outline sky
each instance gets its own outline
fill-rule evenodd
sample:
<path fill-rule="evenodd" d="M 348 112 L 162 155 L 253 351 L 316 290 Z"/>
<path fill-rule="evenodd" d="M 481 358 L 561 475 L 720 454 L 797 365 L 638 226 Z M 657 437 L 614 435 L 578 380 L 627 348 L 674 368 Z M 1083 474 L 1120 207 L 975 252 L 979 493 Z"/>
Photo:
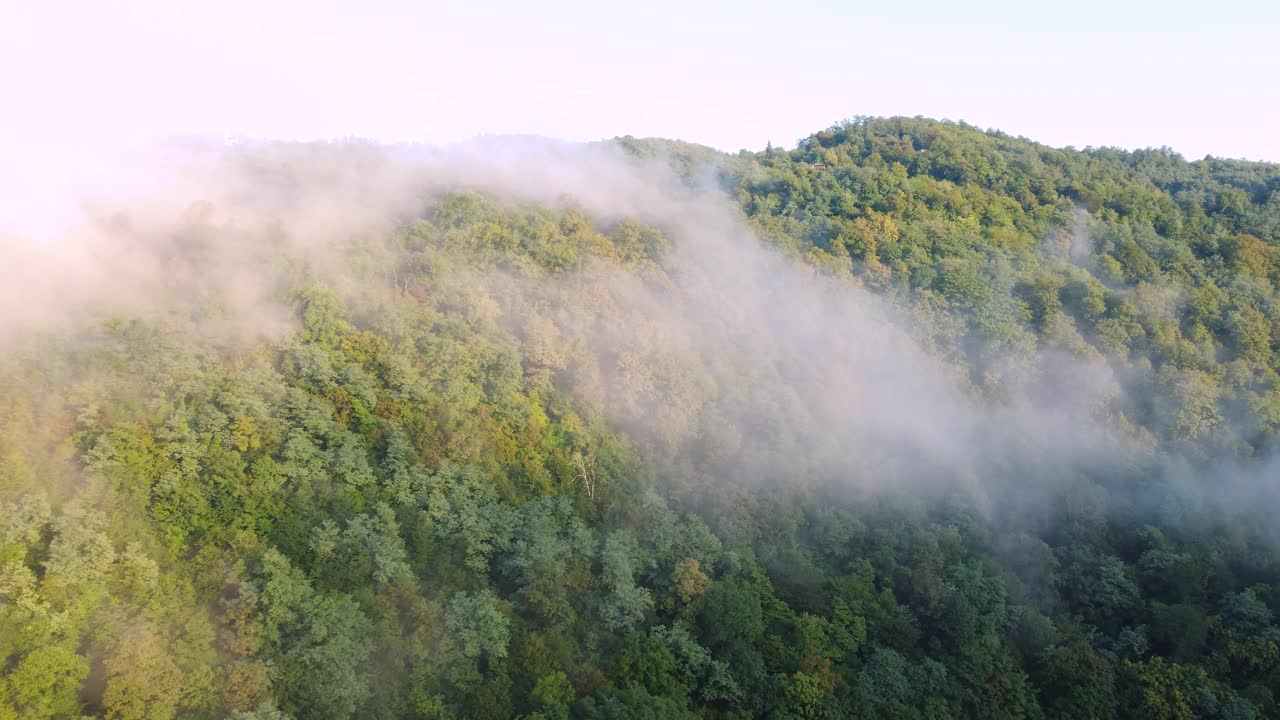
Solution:
<path fill-rule="evenodd" d="M 106 146 L 160 136 L 201 135 L 285 139 L 364 138 L 445 144 L 484 134 L 535 134 L 570 140 L 591 140 L 622 135 L 673 137 L 730 151 L 761 148 L 768 142 L 785 147 L 844 118 L 859 115 L 919 115 L 965 121 L 1059 146 L 1169 146 L 1191 159 L 1211 155 L 1280 161 L 1280 3 L 1221 0 L 1214 2 L 874 2 L 652 0 L 646 3 L 573 0 L 534 2 L 365 0 L 361 2 L 230 0 L 207 2 L 136 0 L 0 0 L 0 151 L 11 167 L 70 163 Z"/>

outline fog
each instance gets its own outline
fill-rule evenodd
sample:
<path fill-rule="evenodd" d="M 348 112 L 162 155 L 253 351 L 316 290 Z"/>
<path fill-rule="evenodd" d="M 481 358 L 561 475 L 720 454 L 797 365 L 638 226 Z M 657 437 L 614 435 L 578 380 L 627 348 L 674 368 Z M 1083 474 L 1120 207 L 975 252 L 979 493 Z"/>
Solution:
<path fill-rule="evenodd" d="M 42 203 L 38 222 L 15 213 L 1 219 L 5 275 L 0 291 L 0 348 L 34 334 L 74 335 L 110 316 L 135 316 L 180 324 L 218 342 L 280 341 L 296 328 L 287 290 L 305 280 L 320 280 L 350 298 L 395 298 L 401 280 L 395 239 L 448 191 L 479 192 L 515 207 L 525 204 L 581 209 L 602 229 L 629 218 L 659 229 L 672 246 L 657 267 L 638 273 L 598 259 L 570 272 L 530 277 L 492 270 L 464 280 L 501 311 L 501 324 L 524 341 L 526 367 L 538 365 L 589 410 L 600 412 L 649 447 L 660 471 L 688 482 L 815 484 L 881 489 L 965 491 L 983 508 L 1014 494 L 1019 505 L 1048 503 L 1052 491 L 1097 468 L 1116 468 L 1119 475 L 1154 466 L 1152 444 L 1139 433 L 1121 433 L 1109 420 L 1131 392 L 1104 361 L 1055 353 L 993 359 L 999 393 L 981 392 L 965 374 L 926 351 L 910 318 L 865 289 L 817 273 L 758 239 L 708 167 L 678 176 L 668 158 L 637 159 L 615 143 L 579 145 L 534 138 L 487 138 L 448 148 L 388 147 L 356 142 L 329 145 L 172 143 L 133 149 L 106 185 L 54 184 L 71 192 Z M 1071 229 L 1070 259 L 1082 263 L 1090 245 L 1084 216 Z M 1258 471 L 1233 468 L 1227 475 L 1244 488 L 1255 487 Z M 540 342 L 549 361 L 531 357 Z M 1180 464 L 1177 477 L 1196 475 Z"/>

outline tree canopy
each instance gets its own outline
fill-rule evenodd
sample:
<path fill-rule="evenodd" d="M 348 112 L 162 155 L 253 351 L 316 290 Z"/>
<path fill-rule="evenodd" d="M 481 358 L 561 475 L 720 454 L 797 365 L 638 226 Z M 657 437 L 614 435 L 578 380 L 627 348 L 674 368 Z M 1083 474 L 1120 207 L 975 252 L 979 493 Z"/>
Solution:
<path fill-rule="evenodd" d="M 232 336 L 211 330 L 231 314 L 224 296 L 197 293 L 170 307 L 82 319 L 74 332 L 33 333 L 0 347 L 0 718 L 789 718 L 1262 718 L 1280 714 L 1280 552 L 1273 525 L 1280 395 L 1280 166 L 1209 158 L 1190 162 L 1167 150 L 1055 149 L 1004 134 L 917 118 L 855 118 L 801 140 L 795 149 L 729 155 L 670 141 L 623 138 L 609 144 L 632 158 L 658 158 L 690 186 L 727 196 L 736 216 L 787 263 L 883 302 L 973 402 L 998 406 L 1025 376 L 1048 378 L 1058 357 L 1105 370 L 1125 385 L 1089 411 L 1097 427 L 1142 449 L 1126 462 L 1063 463 L 1056 455 L 981 465 L 991 476 L 933 488 L 881 482 L 896 466 L 853 456 L 843 465 L 801 456 L 824 433 L 784 365 L 749 377 L 726 358 L 670 351 L 659 328 L 624 321 L 646 314 L 647 289 L 678 285 L 677 232 L 646 216 L 596 217 L 579 205 L 519 202 L 453 186 L 376 238 L 346 238 L 337 251 L 344 281 L 263 240 L 289 332 Z M 195 213 L 172 246 L 188 261 L 235 228 L 203 226 Z M 800 317 L 779 342 L 807 333 Z"/>

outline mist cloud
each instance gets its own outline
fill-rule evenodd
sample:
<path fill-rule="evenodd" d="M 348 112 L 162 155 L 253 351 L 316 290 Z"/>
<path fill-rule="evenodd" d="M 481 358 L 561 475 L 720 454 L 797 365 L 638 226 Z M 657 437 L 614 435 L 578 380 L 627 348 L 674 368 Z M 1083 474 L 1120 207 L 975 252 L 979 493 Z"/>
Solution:
<path fill-rule="evenodd" d="M 531 278 L 493 271 L 465 280 L 497 306 L 516 336 L 554 356 L 566 347 L 588 347 L 591 352 L 547 362 L 558 384 L 676 462 L 668 472 L 695 472 L 738 483 L 833 483 L 865 489 L 965 490 L 985 506 L 1011 491 L 1037 497 L 1093 468 L 1151 463 L 1150 443 L 1113 430 L 1106 420 L 1129 392 L 1104 361 L 1053 353 L 1011 359 L 999 399 L 992 398 L 923 347 L 909 318 L 870 292 L 817 273 L 762 243 L 706 167 L 679 177 L 665 158 L 637 159 L 617 143 L 578 145 L 533 138 L 488 138 L 449 148 L 387 147 L 364 143 L 224 145 L 195 143 L 148 148 L 107 192 L 86 193 L 65 204 L 76 220 L 47 224 L 57 230 L 37 239 L 10 229 L 4 241 L 6 281 L 0 295 L 0 343 L 14 343 L 26 333 L 83 327 L 84 318 L 120 315 L 179 317 L 198 332 L 220 338 L 283 338 L 294 328 L 286 290 L 307 278 L 321 280 L 347 294 L 396 293 L 394 238 L 450 191 L 480 192 L 515 208 L 524 203 L 582 210 L 602 229 L 631 218 L 661 230 L 672 246 L 657 268 L 637 273 L 600 260 L 555 276 Z M 1070 257 L 1078 261 L 1088 238 L 1082 216 L 1071 231 Z M 193 310 L 211 304 L 219 309 L 212 317 Z"/>

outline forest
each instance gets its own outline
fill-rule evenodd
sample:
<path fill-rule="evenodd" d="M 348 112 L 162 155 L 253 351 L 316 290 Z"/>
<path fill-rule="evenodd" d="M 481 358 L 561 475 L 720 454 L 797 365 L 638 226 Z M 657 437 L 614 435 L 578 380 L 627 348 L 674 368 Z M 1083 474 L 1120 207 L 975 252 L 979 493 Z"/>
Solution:
<path fill-rule="evenodd" d="M 794 148 L 729 154 L 677 141 L 626 137 L 595 145 L 498 143 L 458 157 L 362 144 L 271 144 L 218 151 L 216 177 L 153 206 L 105 210 L 89 218 L 93 263 L 30 266 L 52 292 L 0 311 L 0 539 L 0 720 L 343 719 L 1001 718 L 1186 720 L 1280 718 L 1280 199 L 1280 165 L 1179 155 L 1168 149 L 1057 148 L 961 123 L 859 116 L 800 140 Z"/>

